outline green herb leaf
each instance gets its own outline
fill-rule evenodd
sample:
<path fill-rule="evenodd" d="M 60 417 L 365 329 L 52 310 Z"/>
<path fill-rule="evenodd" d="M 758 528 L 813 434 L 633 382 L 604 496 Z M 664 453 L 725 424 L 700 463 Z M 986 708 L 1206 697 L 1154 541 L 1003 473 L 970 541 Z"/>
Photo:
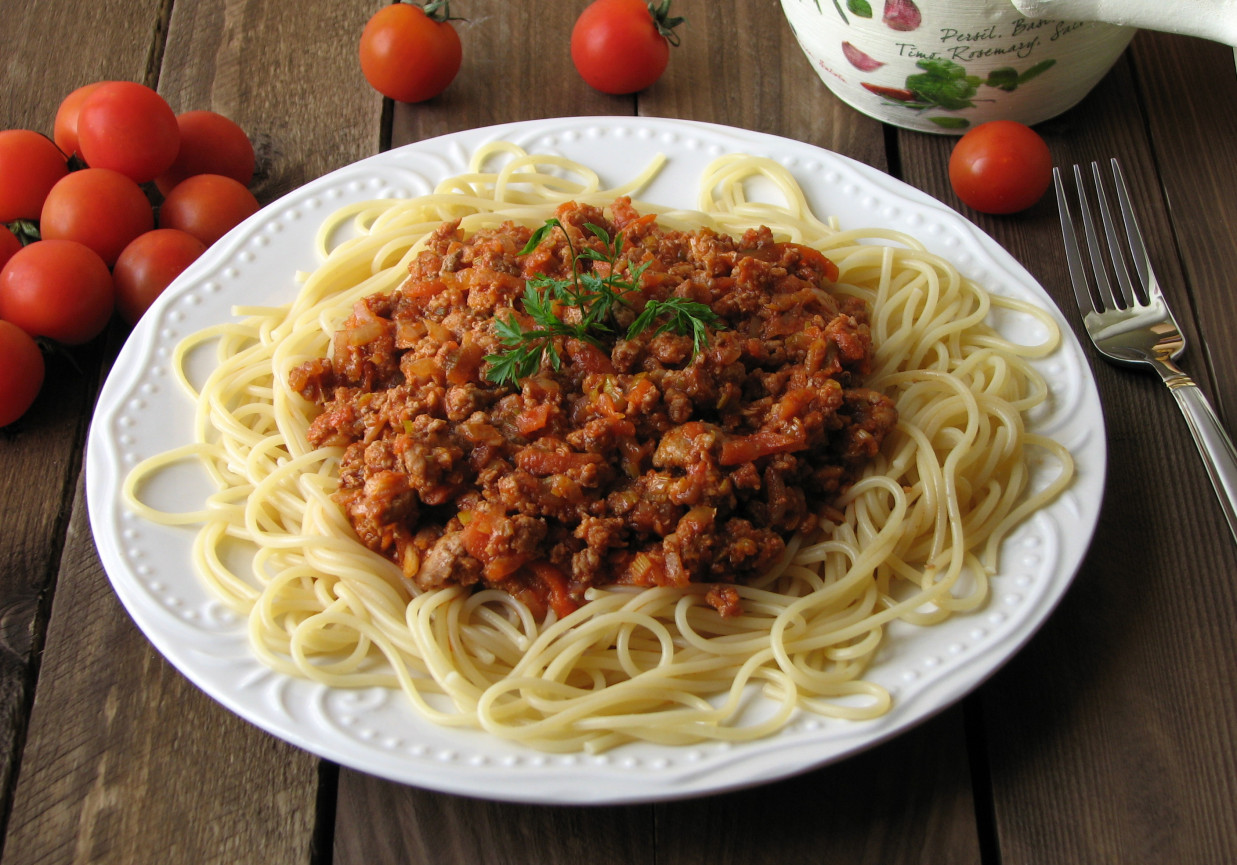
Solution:
<path fill-rule="evenodd" d="M 555 337 L 575 338 L 603 348 L 600 336 L 613 333 L 617 307 L 630 305 L 625 295 L 638 291 L 641 278 L 649 263 L 626 264 L 626 276 L 620 261 L 623 243 L 621 231 L 612 238 L 604 228 L 590 223 L 584 226 L 603 245 L 602 251 L 589 246 L 578 252 L 558 219 L 551 219 L 534 231 L 521 254 L 530 254 L 555 228 L 565 232 L 573 268 L 569 278 L 535 277 L 527 280 L 521 300 L 523 311 L 535 324 L 531 329 L 525 328 L 515 314 L 495 321 L 494 330 L 506 351 L 485 357 L 489 365 L 484 377 L 493 382 L 514 384 L 521 379 L 535 374 L 546 357 L 556 371 L 562 365 L 555 343 Z M 628 339 L 647 329 L 656 319 L 667 317 L 656 332 L 671 330 L 692 337 L 696 353 L 707 344 L 707 326 L 720 327 L 719 319 L 706 304 L 675 297 L 662 301 L 649 301 L 628 330 Z M 569 323 L 559 316 L 560 307 L 574 307 L 579 310 L 579 323 Z M 581 260 L 603 265 L 603 272 L 580 269 Z"/>
<path fill-rule="evenodd" d="M 916 65 L 925 71 L 907 77 L 905 86 L 927 105 L 949 110 L 957 110 L 974 107 L 973 98 L 977 94 L 978 79 L 968 76 L 964 67 L 952 61 L 936 59 L 932 60 L 920 60 Z"/>
<path fill-rule="evenodd" d="M 691 335 L 693 339 L 693 355 L 707 347 L 707 326 L 713 326 L 715 330 L 721 322 L 711 308 L 703 303 L 680 297 L 671 297 L 664 300 L 650 300 L 628 329 L 627 338 L 631 339 L 648 329 L 654 321 L 663 316 L 669 317 L 654 331 L 654 335 L 670 331 L 683 335 Z"/>

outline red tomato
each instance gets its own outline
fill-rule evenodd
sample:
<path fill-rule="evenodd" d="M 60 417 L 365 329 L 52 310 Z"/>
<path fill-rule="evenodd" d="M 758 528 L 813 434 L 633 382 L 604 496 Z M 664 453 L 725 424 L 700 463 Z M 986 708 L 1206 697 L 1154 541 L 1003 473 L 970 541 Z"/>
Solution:
<path fill-rule="evenodd" d="M 670 0 L 665 0 L 657 7 L 644 0 L 596 0 L 585 8 L 575 23 L 571 37 L 571 56 L 577 71 L 588 84 L 599 91 L 617 95 L 634 93 L 650 86 L 660 78 L 668 63 L 670 47 L 679 43 L 673 29 L 684 19 L 669 17 Z"/>
<path fill-rule="evenodd" d="M 0 224 L 23 219 L 38 220 L 48 191 L 68 173 L 67 159 L 52 140 L 41 134 L 30 130 L 13 129 L 0 132 Z"/>
<path fill-rule="evenodd" d="M 427 100 L 441 93 L 455 78 L 461 65 L 462 49 L 458 34 L 450 23 L 447 2 L 430 2 L 423 8 L 406 3 L 386 5 L 371 17 L 361 35 L 359 49 L 360 63 L 363 74 L 372 87 L 387 97 L 400 102 L 413 103 Z"/>
<path fill-rule="evenodd" d="M 195 237 L 177 229 L 161 228 L 140 235 L 129 244 L 120 255 L 113 270 L 117 309 L 126 323 L 135 324 L 153 302 L 174 279 L 206 250 L 206 245 Z"/>
<path fill-rule="evenodd" d="M 154 227 L 154 217 L 151 203 L 142 190 L 133 180 L 115 171 L 101 168 L 87 168 L 72 172 L 56 184 L 48 195 L 40 217 L 40 226 L 43 239 L 60 239 L 77 241 L 91 248 L 111 267 L 120 253 L 131 240 Z"/>
<path fill-rule="evenodd" d="M 22 329 L 11 322 L 0 320 L 0 427 L 7 426 L 23 415 L 33 403 L 41 388 L 45 374 L 45 363 L 36 342 Z"/>
<path fill-rule="evenodd" d="M 177 116 L 180 144 L 178 155 L 170 168 L 155 178 L 156 187 L 164 195 L 186 178 L 200 174 L 215 174 L 230 177 L 247 187 L 251 181 L 255 167 L 255 153 L 251 142 L 244 130 L 231 119 L 212 111 L 198 110 L 183 113 Z"/>
<path fill-rule="evenodd" d="M 993 214 L 1009 214 L 1028 209 L 1042 197 L 1052 180 L 1052 159 L 1047 144 L 1036 132 L 1023 124 L 1012 121 L 991 121 L 975 127 L 960 138 L 954 146 L 949 163 L 949 176 L 954 191 L 963 202 L 978 211 Z"/>
<path fill-rule="evenodd" d="M 141 184 L 150 181 L 171 167 L 179 149 L 179 128 L 175 114 L 165 100 L 155 91 L 134 81 L 104 82 L 84 98 L 78 114 L 77 133 L 81 156 L 90 167 L 114 169 Z"/>
<path fill-rule="evenodd" d="M 6 226 L 0 225 L 0 270 L 4 265 L 21 247 L 21 242 Z"/>
<path fill-rule="evenodd" d="M 114 306 L 114 289 L 112 276 L 103 260 L 89 247 L 71 240 L 50 239 L 31 243 L 14 255 L 0 272 L 0 318 L 11 322 L 32 336 L 43 336 L 71 345 L 82 344 L 97 336 L 109 322 Z"/>
<path fill-rule="evenodd" d="M 78 151 L 78 140 L 77 129 L 78 117 L 82 104 L 86 98 L 103 84 L 109 82 L 95 82 L 76 89 L 63 99 L 55 116 L 53 128 L 53 139 L 63 152 L 71 157 Z"/>
<path fill-rule="evenodd" d="M 219 175 L 203 174 L 189 177 L 170 191 L 161 206 L 159 219 L 161 227 L 179 229 L 197 238 L 209 246 L 250 215 L 260 208 L 255 196 L 243 185 L 231 178 Z"/>

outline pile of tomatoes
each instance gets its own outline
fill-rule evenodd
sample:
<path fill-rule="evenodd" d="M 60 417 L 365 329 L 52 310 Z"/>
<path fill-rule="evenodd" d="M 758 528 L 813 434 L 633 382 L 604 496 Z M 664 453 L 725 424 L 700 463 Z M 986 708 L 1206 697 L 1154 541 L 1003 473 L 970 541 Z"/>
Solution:
<path fill-rule="evenodd" d="M 45 370 L 40 341 L 71 346 L 87 343 L 100 334 L 116 314 L 129 324 L 135 323 L 167 285 L 221 236 L 260 207 L 249 187 L 255 168 L 254 148 L 244 129 L 223 115 L 209 111 L 190 111 L 177 115 L 155 90 L 133 81 L 100 81 L 74 90 L 59 105 L 51 136 L 27 129 L 0 130 L 0 427 L 25 413 L 41 388 Z"/>

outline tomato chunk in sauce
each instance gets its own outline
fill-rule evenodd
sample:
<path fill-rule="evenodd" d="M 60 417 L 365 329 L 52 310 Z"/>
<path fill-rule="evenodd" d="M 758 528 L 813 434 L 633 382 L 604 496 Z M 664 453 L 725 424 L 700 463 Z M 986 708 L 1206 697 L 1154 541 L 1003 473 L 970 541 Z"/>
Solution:
<path fill-rule="evenodd" d="M 511 223 L 465 236 L 456 222 L 436 229 L 400 289 L 359 301 L 335 337 L 330 355 L 293 370 L 290 385 L 321 408 L 308 433 L 312 444 L 343 446 L 338 501 L 363 544 L 394 560 L 421 589 L 452 585 L 498 587 L 542 611 L 564 615 L 581 605 L 590 586 L 711 584 L 705 598 L 725 616 L 741 611 L 735 586 L 761 574 L 779 559 L 791 534 L 814 526 L 821 511 L 855 479 L 897 419 L 891 400 L 861 385 L 873 358 L 865 303 L 829 292 L 838 269 L 816 249 L 776 241 L 767 228 L 732 237 L 706 229 L 675 232 L 621 198 L 605 209 L 570 202 L 557 210 L 561 227 L 524 254 L 531 230 Z M 555 336 L 558 369 L 546 358 L 534 375 L 503 385 L 487 379 L 488 358 L 506 350 L 494 325 L 510 317 L 526 322 L 522 298 L 528 278 L 569 278 L 574 267 L 605 267 L 572 252 L 601 245 L 589 223 L 623 239 L 617 268 L 641 266 L 638 288 L 613 310 L 615 321 L 592 341 Z M 706 304 L 716 317 L 699 352 L 690 337 L 652 327 L 626 338 L 628 327 L 648 302 L 676 296 Z"/>

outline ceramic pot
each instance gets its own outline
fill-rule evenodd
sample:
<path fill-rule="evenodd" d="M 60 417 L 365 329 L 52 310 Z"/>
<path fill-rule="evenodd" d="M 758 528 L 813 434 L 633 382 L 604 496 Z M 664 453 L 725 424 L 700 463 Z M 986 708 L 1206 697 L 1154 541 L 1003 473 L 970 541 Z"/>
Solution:
<path fill-rule="evenodd" d="M 896 126 L 933 133 L 961 134 L 981 122 L 1009 118 L 1031 125 L 1058 115 L 1078 103 L 1110 69 L 1136 32 L 1134 27 L 1106 23 L 1025 15 L 1008 0 L 782 0 L 783 12 L 813 68 L 832 92 L 859 111 Z"/>

